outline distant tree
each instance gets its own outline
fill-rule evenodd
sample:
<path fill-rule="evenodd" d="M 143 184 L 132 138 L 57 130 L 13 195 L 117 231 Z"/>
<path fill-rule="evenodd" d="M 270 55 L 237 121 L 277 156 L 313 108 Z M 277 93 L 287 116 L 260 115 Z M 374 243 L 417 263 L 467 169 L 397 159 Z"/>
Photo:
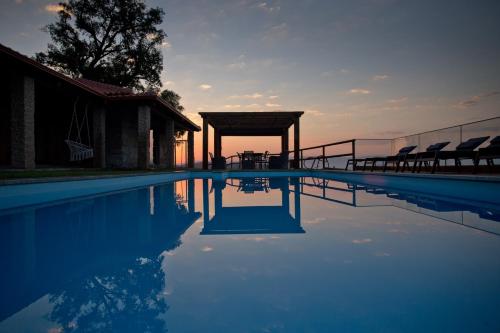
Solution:
<path fill-rule="evenodd" d="M 160 74 L 163 68 L 162 54 L 160 49 L 166 35 L 158 26 L 162 22 L 164 13 L 161 8 L 147 8 L 142 0 L 69 0 L 59 3 L 60 9 L 57 22 L 48 25 L 43 29 L 49 33 L 52 40 L 48 45 L 48 51 L 36 53 L 36 60 L 61 71 L 73 77 L 81 77 L 102 82 L 143 90 L 148 89 L 157 89 L 161 86 L 160 79 Z"/>
<path fill-rule="evenodd" d="M 169 103 L 177 110 L 180 112 L 184 112 L 184 108 L 180 103 L 181 96 L 177 94 L 177 93 L 173 91 L 168 89 L 164 89 L 161 93 L 160 95 L 162 99 L 163 99 Z"/>

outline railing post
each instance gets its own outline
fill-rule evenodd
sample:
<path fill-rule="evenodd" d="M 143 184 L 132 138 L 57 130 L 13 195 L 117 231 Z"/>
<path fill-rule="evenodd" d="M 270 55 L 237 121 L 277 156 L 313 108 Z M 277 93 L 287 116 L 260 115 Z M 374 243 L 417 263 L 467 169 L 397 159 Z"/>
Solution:
<path fill-rule="evenodd" d="M 322 149 L 322 154 L 323 158 L 322 162 L 323 166 L 323 169 L 325 169 L 325 155 L 326 157 L 325 152 L 325 146 L 323 146 Z"/>
<path fill-rule="evenodd" d="M 355 171 L 356 159 L 355 143 L 356 139 L 353 139 L 352 142 L 352 156 L 353 162 L 352 160 L 353 171 Z"/>
<path fill-rule="evenodd" d="M 303 150 L 300 150 L 300 168 L 303 169 L 304 167 L 303 152 Z"/>

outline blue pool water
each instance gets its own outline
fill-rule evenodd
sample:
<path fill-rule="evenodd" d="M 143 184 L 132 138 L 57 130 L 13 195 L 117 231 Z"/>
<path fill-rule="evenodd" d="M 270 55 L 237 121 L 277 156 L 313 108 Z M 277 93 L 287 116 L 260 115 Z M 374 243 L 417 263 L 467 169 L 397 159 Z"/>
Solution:
<path fill-rule="evenodd" d="M 258 178 L 190 179 L 71 199 L 0 211 L 0 332 L 370 332 L 500 332 L 500 206 L 484 197 L 474 201 L 398 189 L 313 177 Z"/>

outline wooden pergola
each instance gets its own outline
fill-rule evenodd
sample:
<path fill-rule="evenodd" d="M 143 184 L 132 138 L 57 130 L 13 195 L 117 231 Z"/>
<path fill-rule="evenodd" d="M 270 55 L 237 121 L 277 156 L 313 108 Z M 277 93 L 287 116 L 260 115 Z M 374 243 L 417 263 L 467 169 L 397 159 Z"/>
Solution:
<path fill-rule="evenodd" d="M 304 112 L 302 111 L 275 111 L 271 112 L 201 112 L 199 113 L 203 119 L 203 169 L 208 169 L 208 125 L 212 126 L 214 130 L 214 156 L 218 157 L 222 156 L 222 136 L 281 136 L 281 152 L 286 154 L 289 150 L 289 137 L 288 130 L 293 124 L 294 128 L 294 142 L 293 149 L 294 153 L 293 168 L 299 168 L 300 132 L 300 118 Z"/>

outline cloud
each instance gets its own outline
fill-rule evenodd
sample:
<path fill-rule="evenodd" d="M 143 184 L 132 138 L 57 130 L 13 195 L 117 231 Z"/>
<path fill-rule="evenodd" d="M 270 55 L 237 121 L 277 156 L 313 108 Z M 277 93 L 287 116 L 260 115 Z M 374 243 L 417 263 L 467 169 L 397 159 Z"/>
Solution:
<path fill-rule="evenodd" d="M 244 238 L 244 240 L 257 242 L 261 242 L 267 239 L 263 237 L 255 236 L 257 237 L 248 237 Z"/>
<path fill-rule="evenodd" d="M 202 90 L 205 91 L 207 91 L 209 90 L 213 87 L 209 84 L 202 84 L 198 87 Z"/>
<path fill-rule="evenodd" d="M 402 98 L 391 99 L 387 100 L 387 103 L 396 104 L 398 104 L 406 102 L 409 99 L 406 97 L 400 97 Z"/>
<path fill-rule="evenodd" d="M 491 97 L 498 95 L 500 95 L 500 91 L 490 91 L 492 92 L 485 93 L 471 97 L 470 99 L 459 102 L 458 106 L 461 107 L 466 108 L 475 106 L 479 104 L 483 99 Z"/>
<path fill-rule="evenodd" d="M 232 109 L 241 108 L 241 105 L 239 104 L 228 104 L 224 105 L 224 108 L 228 109 Z"/>
<path fill-rule="evenodd" d="M 202 248 L 201 251 L 204 252 L 209 252 L 213 251 L 213 248 L 208 246 L 206 246 Z"/>
<path fill-rule="evenodd" d="M 167 41 L 163 41 L 161 45 L 163 48 L 170 48 L 171 46 L 171 44 Z"/>
<path fill-rule="evenodd" d="M 392 138 L 396 137 L 400 137 L 406 134 L 407 133 L 403 131 L 393 130 L 389 130 L 385 131 L 379 131 L 374 134 L 384 137 L 392 137 Z"/>
<path fill-rule="evenodd" d="M 241 54 L 236 60 L 236 61 L 227 65 L 226 68 L 230 70 L 242 70 L 246 68 L 247 67 L 247 63 L 243 60 L 246 58 L 244 54 Z"/>
<path fill-rule="evenodd" d="M 379 81 L 388 79 L 390 77 L 387 75 L 376 75 L 371 78 L 375 81 Z"/>
<path fill-rule="evenodd" d="M 281 106 L 280 104 L 270 103 L 266 103 L 265 106 L 268 107 L 281 107 Z"/>
<path fill-rule="evenodd" d="M 368 238 L 364 238 L 366 239 L 356 239 L 351 242 L 354 244 L 363 244 L 372 242 L 372 239 Z"/>
<path fill-rule="evenodd" d="M 265 2 L 261 2 L 256 6 L 257 8 L 267 12 L 267 13 L 271 13 L 280 11 L 280 6 L 278 5 L 274 6 L 270 5 L 269 4 Z"/>
<path fill-rule="evenodd" d="M 245 108 L 256 108 L 260 107 L 260 104 L 254 103 L 252 104 L 246 105 Z"/>
<path fill-rule="evenodd" d="M 226 67 L 230 70 L 241 70 L 246 68 L 247 66 L 246 62 L 242 61 L 241 62 L 237 62 L 229 64 Z"/>
<path fill-rule="evenodd" d="M 252 94 L 238 95 L 233 95 L 228 97 L 228 99 L 259 99 L 263 97 L 263 95 L 257 92 Z"/>
<path fill-rule="evenodd" d="M 288 25 L 285 23 L 281 23 L 281 24 L 273 26 L 265 33 L 262 39 L 265 41 L 272 41 L 281 39 L 285 39 L 288 35 Z"/>
<path fill-rule="evenodd" d="M 348 91 L 349 94 L 358 94 L 365 95 L 373 93 L 369 90 L 360 88 L 354 88 Z"/>
<path fill-rule="evenodd" d="M 321 116 L 325 115 L 324 113 L 318 110 L 310 109 L 312 110 L 305 110 L 305 111 L 307 115 L 316 116 Z"/>
<path fill-rule="evenodd" d="M 165 86 L 169 86 L 174 85 L 174 82 L 169 80 L 164 83 Z"/>
<path fill-rule="evenodd" d="M 319 224 L 327 220 L 325 219 L 327 218 L 321 217 L 317 217 L 319 218 L 315 218 L 311 220 L 307 220 L 303 223 L 308 224 Z"/>
<path fill-rule="evenodd" d="M 350 71 L 346 69 L 341 69 L 339 70 L 331 70 L 325 71 L 320 74 L 321 77 L 327 78 L 332 77 L 339 73 L 343 74 L 347 74 L 351 72 Z"/>
<path fill-rule="evenodd" d="M 62 5 L 56 4 L 48 4 L 44 7 L 45 9 L 45 11 L 52 13 L 57 13 L 64 10 L 64 7 Z"/>
<path fill-rule="evenodd" d="M 147 34 L 146 35 L 146 39 L 150 40 L 150 41 L 154 40 L 158 38 L 158 34 L 154 33 L 149 33 Z"/>
<path fill-rule="evenodd" d="M 273 100 L 278 98 L 280 97 L 276 95 L 272 95 L 268 97 L 269 99 Z"/>

